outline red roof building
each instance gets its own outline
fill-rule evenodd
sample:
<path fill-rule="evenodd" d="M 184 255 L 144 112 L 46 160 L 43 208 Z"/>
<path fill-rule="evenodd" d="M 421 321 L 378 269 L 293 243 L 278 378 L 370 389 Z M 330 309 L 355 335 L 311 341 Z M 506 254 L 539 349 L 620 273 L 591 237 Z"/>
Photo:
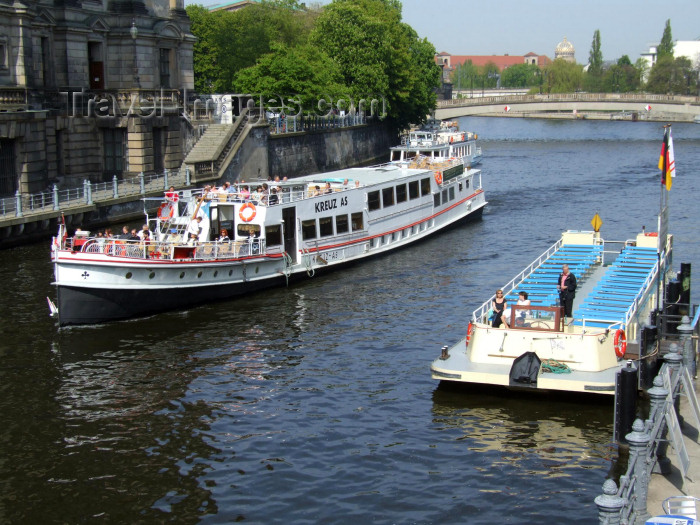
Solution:
<path fill-rule="evenodd" d="M 544 55 L 538 55 L 532 52 L 522 56 L 510 55 L 452 55 L 446 52 L 441 52 L 436 55 L 436 62 L 440 65 L 444 65 L 446 69 L 452 70 L 461 65 L 471 60 L 473 65 L 481 67 L 492 63 L 501 71 L 511 66 L 524 63 L 528 64 L 532 64 L 543 67 L 551 63 L 551 59 Z"/>

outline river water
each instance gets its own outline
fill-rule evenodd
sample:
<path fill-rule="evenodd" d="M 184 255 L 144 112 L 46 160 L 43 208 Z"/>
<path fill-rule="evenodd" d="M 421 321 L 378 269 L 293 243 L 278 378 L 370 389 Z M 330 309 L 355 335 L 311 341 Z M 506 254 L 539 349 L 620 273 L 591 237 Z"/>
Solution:
<path fill-rule="evenodd" d="M 2 272 L 0 370 L 0 523 L 15 523 L 349 523 L 593 523 L 597 517 L 593 500 L 614 468 L 616 449 L 611 442 L 613 409 L 609 401 L 445 389 L 429 378 L 429 365 L 443 346 L 462 336 L 471 311 L 558 238 L 563 229 L 587 229 L 594 212 L 601 214 L 605 239 L 629 239 L 644 225 L 655 230 L 660 190 L 658 160 L 663 129 L 654 123 L 470 118 L 460 125 L 479 134 L 484 150 L 484 183 L 489 203 L 482 219 L 441 234 L 416 246 L 332 274 L 244 299 L 105 326 L 57 330 L 48 314 L 45 297 L 53 294 L 48 242 L 0 252 Z M 675 263 L 700 261 L 697 197 L 700 193 L 700 125 L 673 125 L 678 174 L 671 192 L 671 229 L 676 235 Z M 696 291 L 700 283 L 700 266 L 692 280 Z"/>

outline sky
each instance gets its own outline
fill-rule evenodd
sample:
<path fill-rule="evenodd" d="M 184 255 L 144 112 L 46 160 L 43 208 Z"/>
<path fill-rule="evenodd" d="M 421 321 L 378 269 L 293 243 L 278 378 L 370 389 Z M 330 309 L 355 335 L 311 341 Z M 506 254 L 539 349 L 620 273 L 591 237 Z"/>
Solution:
<path fill-rule="evenodd" d="M 673 40 L 695 40 L 700 38 L 700 0 L 574 0 L 564 1 L 542 0 L 403 0 L 403 20 L 414 28 L 418 34 L 433 43 L 437 52 L 445 51 L 454 55 L 524 55 L 529 52 L 554 58 L 554 48 L 565 38 L 575 46 L 577 63 L 587 63 L 595 29 L 601 33 L 601 49 L 604 60 L 615 60 L 626 54 L 633 62 L 653 44 L 660 42 L 666 20 L 670 18 Z M 207 6 L 225 2 L 227 0 L 186 0 L 186 4 L 197 3 Z M 306 0 L 307 4 L 317 3 L 326 4 L 331 0 Z"/>

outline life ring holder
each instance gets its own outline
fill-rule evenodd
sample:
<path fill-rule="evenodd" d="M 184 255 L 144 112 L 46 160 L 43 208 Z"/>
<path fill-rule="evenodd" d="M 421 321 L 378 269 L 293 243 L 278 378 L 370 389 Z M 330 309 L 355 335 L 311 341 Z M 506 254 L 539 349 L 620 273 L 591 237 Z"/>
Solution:
<path fill-rule="evenodd" d="M 467 328 L 466 339 L 466 346 L 468 347 L 471 337 L 475 329 L 474 323 L 470 322 L 469 323 Z"/>
<path fill-rule="evenodd" d="M 174 208 L 170 202 L 163 202 L 160 206 L 157 212 L 158 219 L 163 220 L 168 220 L 172 218 L 174 214 Z"/>
<path fill-rule="evenodd" d="M 244 222 L 250 222 L 255 218 L 256 214 L 256 209 L 255 205 L 251 202 L 247 202 L 242 205 L 239 211 L 239 215 L 240 219 Z M 250 212 L 246 212 L 246 210 L 251 210 Z"/>
<path fill-rule="evenodd" d="M 440 185 L 443 183 L 443 179 L 442 172 L 440 171 L 436 171 L 435 174 L 435 180 L 438 185 Z"/>
<path fill-rule="evenodd" d="M 619 329 L 615 331 L 614 340 L 614 347 L 616 356 L 621 359 L 623 358 L 626 352 L 626 345 L 627 347 L 625 330 Z"/>

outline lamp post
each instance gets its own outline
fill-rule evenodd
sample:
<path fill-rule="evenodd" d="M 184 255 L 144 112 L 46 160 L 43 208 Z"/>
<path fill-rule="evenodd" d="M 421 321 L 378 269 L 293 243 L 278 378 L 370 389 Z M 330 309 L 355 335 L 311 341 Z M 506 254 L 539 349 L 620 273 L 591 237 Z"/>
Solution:
<path fill-rule="evenodd" d="M 130 34 L 134 44 L 134 76 L 136 87 L 140 89 L 140 83 L 138 65 L 138 57 L 136 40 L 138 36 L 138 29 L 135 22 L 135 20 L 133 17 L 130 30 Z"/>

